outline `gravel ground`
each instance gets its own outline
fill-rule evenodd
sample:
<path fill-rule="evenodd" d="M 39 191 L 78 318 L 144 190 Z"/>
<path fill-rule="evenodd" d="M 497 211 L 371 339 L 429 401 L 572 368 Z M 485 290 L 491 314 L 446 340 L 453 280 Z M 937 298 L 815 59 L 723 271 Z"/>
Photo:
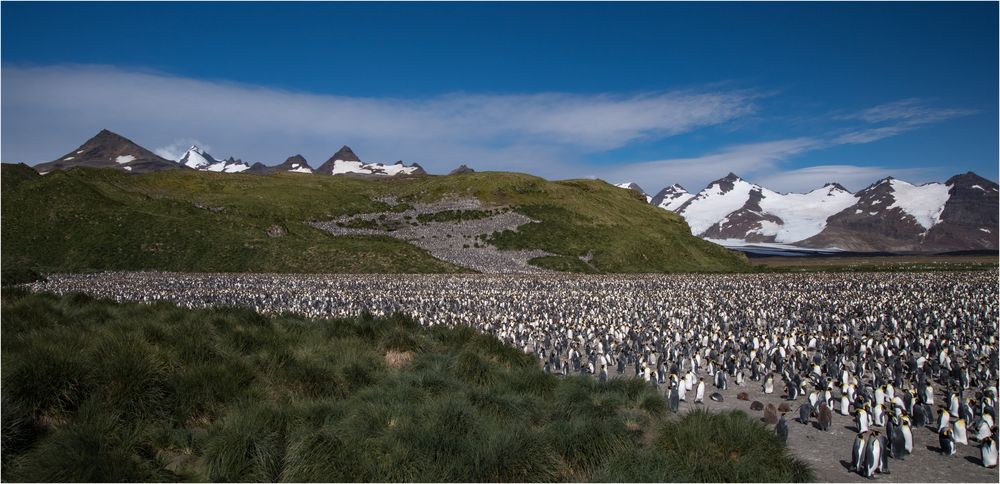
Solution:
<path fill-rule="evenodd" d="M 451 198 L 428 204 L 414 204 L 412 209 L 400 212 L 383 212 L 341 217 L 331 221 L 315 222 L 311 224 L 334 235 L 372 235 L 389 236 L 407 241 L 429 252 L 434 257 L 456 265 L 489 274 L 533 273 L 552 272 L 545 269 L 528 264 L 529 260 L 554 254 L 539 250 L 500 250 L 478 238 L 507 230 L 517 230 L 521 225 L 536 222 L 525 215 L 510 211 L 506 211 L 475 220 L 415 223 L 417 217 L 447 211 L 465 211 L 486 209 L 477 198 Z M 397 226 L 395 230 L 344 227 L 339 225 L 359 221 L 376 221 Z M 380 200 L 393 205 L 396 200 Z"/>

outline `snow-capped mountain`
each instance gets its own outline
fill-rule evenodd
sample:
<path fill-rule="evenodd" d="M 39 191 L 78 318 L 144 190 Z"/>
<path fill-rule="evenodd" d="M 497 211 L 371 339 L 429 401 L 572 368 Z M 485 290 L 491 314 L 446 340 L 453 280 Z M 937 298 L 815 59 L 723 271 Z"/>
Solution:
<path fill-rule="evenodd" d="M 303 156 L 297 154 L 287 159 L 282 164 L 275 167 L 278 171 L 285 171 L 295 173 L 313 173 L 314 171 Z"/>
<path fill-rule="evenodd" d="M 641 193 L 645 194 L 644 190 L 637 184 L 633 182 L 627 182 L 623 183 L 619 183 L 614 186 L 625 189 L 629 189 L 637 191 Z"/>
<path fill-rule="evenodd" d="M 904 181 L 891 178 L 882 179 L 854 195 L 857 203 L 828 218 L 826 228 L 820 233 L 797 244 L 808 247 L 826 246 L 835 243 L 846 249 L 862 251 L 876 250 L 903 251 L 994 249 L 998 248 L 998 185 L 973 173 L 969 172 L 954 176 L 944 183 L 929 183 L 917 186 Z"/>
<path fill-rule="evenodd" d="M 666 187 L 650 203 L 683 215 L 695 235 L 727 245 L 755 243 L 789 244 L 813 248 L 836 248 L 861 251 L 908 251 L 992 249 L 997 248 L 997 184 L 972 173 L 952 177 L 945 183 L 930 183 L 919 186 L 891 178 L 883 179 L 856 193 L 851 193 L 839 184 L 831 183 L 807 193 L 779 193 L 749 182 L 731 173 L 692 196 L 677 185 Z"/>
<path fill-rule="evenodd" d="M 404 165 L 402 161 L 398 161 L 390 165 L 378 163 L 363 163 L 352 150 L 345 145 L 316 170 L 317 174 L 332 175 L 352 174 L 361 175 L 380 175 L 384 176 L 407 175 L 421 175 L 426 173 L 419 164 L 415 163 L 409 166 Z"/>
<path fill-rule="evenodd" d="M 689 193 L 684 187 L 678 184 L 674 184 L 664 188 L 652 197 L 650 201 L 652 205 L 672 211 L 675 211 L 694 196 L 694 194 Z"/>
<path fill-rule="evenodd" d="M 615 185 L 616 187 L 635 191 L 643 195 L 648 203 L 650 202 L 652 197 L 646 194 L 644 190 L 637 184 L 633 182 L 626 182 L 624 183 L 620 183 Z"/>
<path fill-rule="evenodd" d="M 80 146 L 56 160 L 35 165 L 34 169 L 40 173 L 44 174 L 54 170 L 75 168 L 73 167 L 109 168 L 121 170 L 133 173 L 139 173 L 175 169 L 179 168 L 176 164 L 153 153 L 130 140 L 108 130 L 104 129 Z"/>
<path fill-rule="evenodd" d="M 242 172 L 250 169 L 250 166 L 240 160 L 231 157 L 225 160 L 220 161 L 215 159 L 209 154 L 197 146 L 191 146 L 177 162 L 179 164 L 192 169 L 203 171 L 234 173 Z"/>

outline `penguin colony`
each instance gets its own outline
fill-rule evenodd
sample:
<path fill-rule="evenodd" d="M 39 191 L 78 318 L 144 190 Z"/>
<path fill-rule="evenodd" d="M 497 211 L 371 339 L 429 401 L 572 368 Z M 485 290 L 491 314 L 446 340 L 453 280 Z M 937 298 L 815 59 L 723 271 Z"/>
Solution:
<path fill-rule="evenodd" d="M 266 314 L 294 312 L 310 317 L 352 317 L 366 310 L 378 317 L 402 311 L 426 326 L 469 325 L 537 356 L 544 371 L 556 374 L 584 373 L 599 379 L 637 377 L 660 389 L 673 412 L 685 401 L 700 405 L 723 401 L 722 393 L 732 385 L 766 395 L 779 393 L 786 401 L 778 407 L 753 400 L 748 407 L 763 414 L 782 442 L 797 430 L 791 420 L 830 432 L 834 412 L 852 419 L 854 430 L 850 470 L 867 477 L 890 473 L 890 458 L 904 465 L 916 432 L 937 432 L 940 454 L 954 455 L 958 446 L 978 445 L 981 465 L 997 466 L 998 309 L 997 271 L 969 273 L 763 274 L 622 276 L 516 275 L 333 275 L 114 273 L 53 275 L 30 286 L 32 290 L 57 293 L 82 292 L 119 301 L 170 301 L 187 308 L 227 305 L 245 306 Z M 750 394 L 741 390 L 738 400 L 751 401 Z"/>

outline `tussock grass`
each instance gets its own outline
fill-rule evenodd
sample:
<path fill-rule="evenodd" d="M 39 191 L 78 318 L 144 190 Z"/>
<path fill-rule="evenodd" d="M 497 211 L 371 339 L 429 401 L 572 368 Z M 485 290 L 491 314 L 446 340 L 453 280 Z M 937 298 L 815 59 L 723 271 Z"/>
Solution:
<path fill-rule="evenodd" d="M 742 414 L 690 414 L 676 420 L 666 414 L 662 397 L 640 380 L 613 380 L 604 384 L 586 376 L 559 378 L 542 372 L 534 358 L 470 329 L 422 328 L 400 314 L 381 319 L 366 315 L 344 320 L 309 320 L 297 316 L 263 317 L 247 310 L 230 308 L 190 311 L 167 305 L 118 304 L 79 296 L 54 297 L 5 288 L 2 294 L 2 479 L 12 481 L 449 481 L 730 480 L 776 481 L 809 479 L 809 469 L 790 458 L 771 432 Z M 408 354 L 404 365 L 387 364 L 388 354 Z"/>

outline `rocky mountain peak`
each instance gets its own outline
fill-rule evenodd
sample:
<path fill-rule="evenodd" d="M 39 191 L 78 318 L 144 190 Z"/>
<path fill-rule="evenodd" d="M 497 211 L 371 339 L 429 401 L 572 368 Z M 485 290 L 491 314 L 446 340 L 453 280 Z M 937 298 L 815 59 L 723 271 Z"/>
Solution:
<path fill-rule="evenodd" d="M 361 162 L 360 158 L 352 151 L 350 147 L 344 145 L 327 161 L 335 161 L 339 160 L 344 161 Z"/>
<path fill-rule="evenodd" d="M 451 175 L 455 175 L 475 172 L 475 170 L 470 168 L 464 164 L 461 164 L 459 167 L 453 170 L 448 174 Z"/>

